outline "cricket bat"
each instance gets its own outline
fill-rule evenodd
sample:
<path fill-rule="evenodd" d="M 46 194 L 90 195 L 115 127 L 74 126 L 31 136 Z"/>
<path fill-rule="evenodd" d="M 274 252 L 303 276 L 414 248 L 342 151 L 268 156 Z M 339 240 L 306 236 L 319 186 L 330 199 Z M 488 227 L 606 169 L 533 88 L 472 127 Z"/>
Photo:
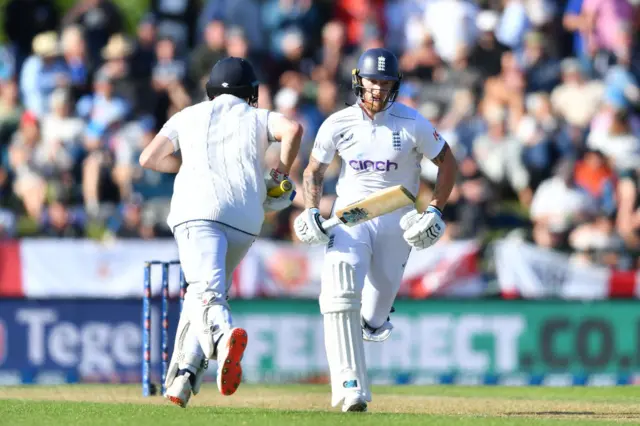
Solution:
<path fill-rule="evenodd" d="M 351 227 L 391 212 L 408 205 L 415 204 L 416 200 L 414 196 L 405 188 L 401 185 L 391 187 L 381 190 L 367 197 L 342 208 L 337 210 L 333 216 L 322 223 L 322 228 L 326 231 L 338 225 L 345 225 Z"/>

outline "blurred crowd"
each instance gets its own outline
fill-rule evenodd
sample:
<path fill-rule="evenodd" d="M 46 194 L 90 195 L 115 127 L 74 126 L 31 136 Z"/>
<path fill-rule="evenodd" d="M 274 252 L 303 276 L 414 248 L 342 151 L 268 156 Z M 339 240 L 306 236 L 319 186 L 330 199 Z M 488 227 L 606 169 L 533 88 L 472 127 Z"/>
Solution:
<path fill-rule="evenodd" d="M 70 10 L 58 10 L 50 0 L 9 0 L 4 12 L 6 43 L 0 46 L 0 237 L 22 236 L 152 238 L 171 236 L 165 222 L 174 176 L 140 169 L 137 156 L 170 115 L 189 105 L 204 100 L 204 82 L 213 63 L 227 55 L 250 59 L 261 79 L 259 104 L 300 120 L 306 127 L 301 152 L 292 176 L 299 181 L 319 126 L 333 112 L 352 102 L 351 71 L 363 49 L 384 46 L 398 54 L 404 77 L 398 101 L 414 107 L 430 119 L 453 148 L 461 172 L 445 215 L 449 224 L 446 239 L 490 239 L 508 233 L 546 248 L 569 252 L 580 259 L 625 269 L 640 266 L 640 0 L 170 0 L 153 0 L 134 31 L 125 31 L 124 11 L 112 0 L 79 0 Z M 303 205 L 300 195 L 291 209 L 267 217 L 262 236 L 287 240 L 295 239 L 290 224 Z M 341 165 L 337 158 L 326 174 L 322 212 L 328 215 Z M 427 160 L 423 163 L 421 201 L 428 200 L 438 171 Z M 278 154 L 276 145 L 269 152 L 270 163 Z"/>

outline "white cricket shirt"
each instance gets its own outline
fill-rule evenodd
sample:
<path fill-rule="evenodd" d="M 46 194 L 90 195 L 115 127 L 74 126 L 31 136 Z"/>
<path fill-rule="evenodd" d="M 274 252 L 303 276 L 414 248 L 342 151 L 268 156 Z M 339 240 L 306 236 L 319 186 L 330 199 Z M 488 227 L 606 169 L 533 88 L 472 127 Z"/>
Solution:
<path fill-rule="evenodd" d="M 264 219 L 263 203 L 266 197 L 265 172 L 265 153 L 272 140 L 269 123 L 278 114 L 250 106 L 244 101 L 231 95 L 221 95 L 210 101 L 205 101 L 186 108 L 172 116 L 158 133 L 170 139 L 182 156 L 182 164 L 175 180 L 169 215 L 167 221 L 171 229 L 181 223 L 192 220 L 210 220 L 222 223 L 247 233 L 258 236 Z"/>
<path fill-rule="evenodd" d="M 445 142 L 430 122 L 414 109 L 400 103 L 394 103 L 390 108 L 375 115 L 373 120 L 368 117 L 358 104 L 353 105 L 331 115 L 322 125 L 316 137 L 312 155 L 317 160 L 323 163 L 330 163 L 336 153 L 342 158 L 342 167 L 336 190 L 338 195 L 334 208 L 340 208 L 379 190 L 400 184 L 416 196 L 419 188 L 420 163 L 423 156 L 432 159 L 439 154 Z"/>

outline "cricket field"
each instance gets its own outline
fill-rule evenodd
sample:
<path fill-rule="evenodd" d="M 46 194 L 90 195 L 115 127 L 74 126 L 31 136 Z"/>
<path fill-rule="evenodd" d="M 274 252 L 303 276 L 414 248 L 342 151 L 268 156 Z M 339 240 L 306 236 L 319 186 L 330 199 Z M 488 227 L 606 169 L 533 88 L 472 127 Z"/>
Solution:
<path fill-rule="evenodd" d="M 56 426 L 99 425 L 162 426 L 167 425 L 210 426 L 218 424 L 251 426 L 328 425 L 393 425 L 459 425 L 463 426 L 508 425 L 586 425 L 640 424 L 640 387 L 508 387 L 418 386 L 374 387 L 374 398 L 368 413 L 343 413 L 329 407 L 329 387 L 321 385 L 302 385 L 268 386 L 244 385 L 232 397 L 224 397 L 218 394 L 214 384 L 206 384 L 187 409 L 176 407 L 159 397 L 142 398 L 140 385 L 100 385 L 29 386 L 21 387 L 0 387 L 0 425 L 15 426 Z"/>

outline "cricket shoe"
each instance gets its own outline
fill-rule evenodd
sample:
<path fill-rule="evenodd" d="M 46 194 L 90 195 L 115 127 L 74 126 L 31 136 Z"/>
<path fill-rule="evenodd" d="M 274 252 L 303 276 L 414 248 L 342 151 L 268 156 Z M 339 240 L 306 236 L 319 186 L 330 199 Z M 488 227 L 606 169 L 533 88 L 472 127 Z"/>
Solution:
<path fill-rule="evenodd" d="M 367 403 L 364 397 L 358 393 L 357 393 L 352 396 L 346 397 L 344 400 L 342 408 L 342 412 L 367 412 Z"/>
<path fill-rule="evenodd" d="M 170 387 L 165 392 L 165 398 L 169 400 L 170 402 L 183 408 L 187 408 L 186 407 L 192 394 L 193 384 L 193 380 L 195 380 L 195 375 L 187 370 L 182 370 L 177 377 L 175 377 Z"/>
<path fill-rule="evenodd" d="M 225 332 L 218 342 L 216 350 L 218 363 L 217 380 L 218 389 L 222 395 L 231 396 L 238 388 L 242 379 L 242 373 L 241 360 L 247 345 L 248 339 L 247 332 L 241 328 L 232 328 Z"/>

